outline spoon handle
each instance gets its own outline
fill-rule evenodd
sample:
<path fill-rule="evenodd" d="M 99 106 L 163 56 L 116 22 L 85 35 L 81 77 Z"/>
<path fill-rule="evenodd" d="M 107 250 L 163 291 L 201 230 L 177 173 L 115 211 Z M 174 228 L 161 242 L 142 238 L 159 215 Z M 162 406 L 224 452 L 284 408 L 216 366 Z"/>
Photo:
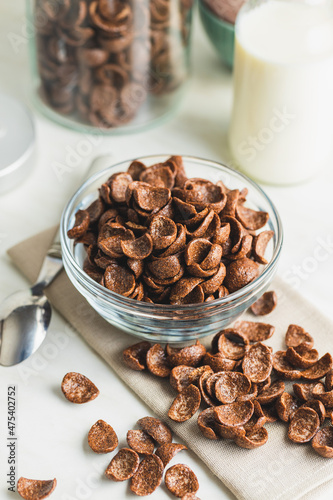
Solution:
<path fill-rule="evenodd" d="M 32 288 L 34 295 L 38 295 L 42 294 L 44 289 L 48 286 L 63 268 L 61 247 L 60 240 L 60 232 L 58 228 L 52 243 L 47 252 L 45 257 L 39 274 L 36 282 Z"/>

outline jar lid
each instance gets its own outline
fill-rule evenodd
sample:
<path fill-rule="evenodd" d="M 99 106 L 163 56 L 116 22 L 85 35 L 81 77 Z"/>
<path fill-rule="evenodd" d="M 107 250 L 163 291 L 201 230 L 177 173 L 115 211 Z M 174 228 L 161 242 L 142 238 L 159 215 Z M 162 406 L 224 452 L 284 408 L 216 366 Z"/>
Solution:
<path fill-rule="evenodd" d="M 33 163 L 35 146 L 35 129 L 32 115 L 28 108 L 16 99 L 5 94 L 0 93 L 0 192 L 2 193 L 15 187 L 22 181 L 23 181 L 33 167 Z"/>

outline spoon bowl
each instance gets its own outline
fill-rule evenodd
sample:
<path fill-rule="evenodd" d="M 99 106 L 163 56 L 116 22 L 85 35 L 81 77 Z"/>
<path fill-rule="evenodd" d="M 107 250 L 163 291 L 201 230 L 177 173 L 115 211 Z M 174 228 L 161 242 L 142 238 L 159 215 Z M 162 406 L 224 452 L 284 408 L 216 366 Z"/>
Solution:
<path fill-rule="evenodd" d="M 45 295 L 37 295 L 33 287 L 27 290 L 17 292 L 9 296 L 0 306 L 0 365 L 7 366 L 11 366 L 22 362 L 37 350 L 45 338 L 51 318 L 51 307 Z"/>

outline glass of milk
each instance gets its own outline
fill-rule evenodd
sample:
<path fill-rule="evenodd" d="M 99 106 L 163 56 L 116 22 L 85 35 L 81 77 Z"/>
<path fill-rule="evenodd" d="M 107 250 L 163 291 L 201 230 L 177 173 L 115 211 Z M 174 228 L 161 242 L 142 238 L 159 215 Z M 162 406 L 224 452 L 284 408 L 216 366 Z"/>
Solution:
<path fill-rule="evenodd" d="M 237 167 L 256 180 L 267 183 L 284 185 L 306 181 L 327 166 L 333 167 L 333 0 L 249 0 L 237 16 L 234 77 L 234 102 L 229 134 L 231 153 Z"/>

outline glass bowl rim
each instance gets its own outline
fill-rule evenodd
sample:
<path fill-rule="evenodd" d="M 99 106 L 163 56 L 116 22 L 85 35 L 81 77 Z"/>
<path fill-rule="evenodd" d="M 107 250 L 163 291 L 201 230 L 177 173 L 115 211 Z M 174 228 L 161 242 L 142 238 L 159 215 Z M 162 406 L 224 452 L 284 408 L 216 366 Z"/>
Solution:
<path fill-rule="evenodd" d="M 226 171 L 250 184 L 252 188 L 264 198 L 268 205 L 274 217 L 277 227 L 276 236 L 277 240 L 271 260 L 265 267 L 262 273 L 246 286 L 222 298 L 207 302 L 191 304 L 174 305 L 151 303 L 136 300 L 116 293 L 99 284 L 84 272 L 73 256 L 69 246 L 70 239 L 68 238 L 65 223 L 69 217 L 69 212 L 74 208 L 77 198 L 99 178 L 103 176 L 112 169 L 118 168 L 133 161 L 147 161 L 156 159 L 160 162 L 162 157 L 166 159 L 173 155 L 163 154 L 159 154 L 147 155 L 131 159 L 123 160 L 107 167 L 91 176 L 76 190 L 67 203 L 62 213 L 60 225 L 60 232 L 62 253 L 76 273 L 81 276 L 83 280 L 90 289 L 89 291 L 97 296 L 101 296 L 108 301 L 120 301 L 129 306 L 134 305 L 147 311 L 154 307 L 160 312 L 165 311 L 171 312 L 196 310 L 196 311 L 211 307 L 227 305 L 231 303 L 258 288 L 265 280 L 277 263 L 282 249 L 283 239 L 283 229 L 281 219 L 277 210 L 274 204 L 262 188 L 254 181 L 244 174 L 220 162 L 205 159 L 200 157 L 188 155 L 181 155 L 184 161 L 187 160 L 197 164 L 204 164 L 216 170 Z"/>

